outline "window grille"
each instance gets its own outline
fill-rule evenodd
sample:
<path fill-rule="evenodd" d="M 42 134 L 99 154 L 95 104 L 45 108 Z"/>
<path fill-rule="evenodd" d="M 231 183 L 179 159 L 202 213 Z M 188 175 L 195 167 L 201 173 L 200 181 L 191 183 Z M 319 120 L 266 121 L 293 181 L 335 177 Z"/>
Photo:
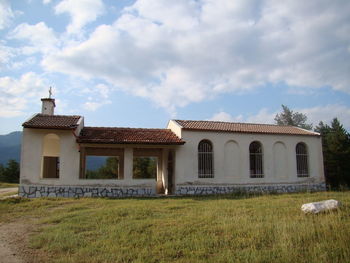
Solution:
<path fill-rule="evenodd" d="M 253 178 L 260 178 L 264 177 L 263 168 L 263 155 L 262 146 L 260 142 L 255 141 L 251 143 L 249 147 L 250 159 L 250 177 Z"/>
<path fill-rule="evenodd" d="M 201 178 L 213 178 L 214 176 L 213 161 L 213 150 L 212 143 L 207 140 L 203 140 L 199 143 L 198 148 L 198 177 Z"/>
<path fill-rule="evenodd" d="M 307 148 L 305 144 L 303 143 L 298 143 L 296 146 L 296 156 L 297 172 L 297 176 L 300 177 L 307 177 L 309 176 L 308 165 L 308 157 Z"/>

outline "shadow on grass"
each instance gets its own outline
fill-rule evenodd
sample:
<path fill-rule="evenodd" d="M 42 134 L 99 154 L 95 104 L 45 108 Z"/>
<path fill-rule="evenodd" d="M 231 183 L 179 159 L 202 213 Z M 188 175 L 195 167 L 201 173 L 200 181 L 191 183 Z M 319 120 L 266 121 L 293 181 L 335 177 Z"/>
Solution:
<path fill-rule="evenodd" d="M 197 201 L 218 200 L 236 200 L 251 199 L 256 198 L 273 196 L 278 197 L 276 196 L 291 195 L 297 197 L 301 194 L 307 194 L 311 196 L 315 194 L 322 193 L 326 193 L 330 191 L 314 191 L 307 190 L 303 191 L 287 193 L 281 193 L 272 191 L 268 192 L 253 192 L 249 193 L 244 191 L 237 191 L 233 193 L 227 194 L 222 194 L 200 195 L 177 195 L 179 196 L 171 195 L 168 196 L 166 195 L 143 197 L 133 197 L 111 198 L 105 197 L 105 199 L 114 200 L 132 199 L 135 200 L 154 200 L 159 199 L 164 200 L 168 200 L 175 199 L 173 200 L 184 199 Z M 348 190 L 344 190 L 332 191 L 335 192 L 348 192 Z M 305 198 L 305 196 L 300 196 L 300 198 Z"/>
<path fill-rule="evenodd" d="M 114 200 L 130 200 L 130 199 L 143 201 L 144 200 L 168 200 L 175 199 L 173 200 L 183 199 L 199 201 L 216 200 L 221 200 L 226 199 L 230 200 L 245 199 L 255 198 L 270 195 L 268 196 L 275 195 L 281 195 L 281 193 L 275 193 L 269 192 L 271 193 L 261 192 L 252 193 L 242 192 L 234 192 L 236 193 L 225 194 L 221 194 L 201 195 L 177 195 L 179 196 L 171 195 L 150 196 L 148 197 L 123 197 L 119 198 L 107 197 L 102 197 L 103 199 Z"/>
<path fill-rule="evenodd" d="M 184 199 L 197 201 L 218 200 L 239 200 L 257 198 L 261 197 L 289 195 L 310 194 L 310 195 L 320 193 L 316 191 L 309 191 L 305 190 L 307 191 L 303 191 L 292 193 L 264 192 L 253 192 L 249 193 L 244 191 L 237 191 L 233 193 L 227 194 L 222 194 L 200 195 L 165 195 L 149 196 L 139 197 L 135 196 L 115 197 L 80 197 L 68 198 L 68 199 L 85 199 L 91 200 L 97 198 L 97 199 L 114 200 L 137 200 L 141 201 L 146 200 L 168 200 L 175 199 L 173 200 Z M 27 202 L 38 198 L 31 199 L 33 198 L 12 197 L 1 201 L 1 202 L 12 203 L 18 203 Z M 40 200 L 56 201 L 54 200 L 65 200 L 67 198 L 61 197 L 54 198 L 52 197 L 44 197 Z M 348 189 L 339 189 L 336 191 L 331 192 L 348 192 Z"/>
<path fill-rule="evenodd" d="M 236 200 L 249 199 L 261 197 L 263 196 L 280 195 L 282 195 L 276 192 L 268 192 L 270 193 L 264 192 L 255 192 L 251 193 L 243 192 L 233 192 L 235 193 L 226 194 L 206 195 L 204 195 L 192 196 L 192 199 L 197 201 L 216 200 L 223 200 L 221 199 L 230 200 Z"/>
<path fill-rule="evenodd" d="M 22 203 L 28 202 L 32 201 L 28 198 L 16 197 L 11 197 L 9 198 L 8 198 L 1 200 L 2 203 L 7 204 L 13 204 Z"/>

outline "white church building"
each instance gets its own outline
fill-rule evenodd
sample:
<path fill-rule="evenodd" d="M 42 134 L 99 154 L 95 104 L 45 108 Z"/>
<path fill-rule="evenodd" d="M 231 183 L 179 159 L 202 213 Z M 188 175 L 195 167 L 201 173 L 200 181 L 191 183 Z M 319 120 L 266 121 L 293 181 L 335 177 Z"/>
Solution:
<path fill-rule="evenodd" d="M 114 197 L 168 195 L 196 195 L 229 193 L 238 191 L 273 192 L 321 191 L 326 189 L 323 168 L 322 146 L 320 134 L 296 127 L 272 125 L 207 121 L 170 120 L 166 129 L 123 128 L 119 127 L 84 127 L 84 118 L 80 116 L 54 115 L 55 99 L 45 97 L 42 101 L 42 112 L 33 116 L 23 123 L 23 132 L 20 171 L 20 197 Z"/>

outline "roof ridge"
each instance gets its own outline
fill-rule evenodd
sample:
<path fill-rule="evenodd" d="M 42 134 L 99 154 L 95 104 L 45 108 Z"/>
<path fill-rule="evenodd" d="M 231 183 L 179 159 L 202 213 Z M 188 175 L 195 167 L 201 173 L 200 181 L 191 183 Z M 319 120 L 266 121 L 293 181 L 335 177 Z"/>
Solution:
<path fill-rule="evenodd" d="M 224 121 L 206 120 L 188 120 L 172 119 L 177 122 L 177 121 L 192 122 L 204 122 L 217 123 L 232 124 L 236 124 L 253 125 L 264 125 L 269 126 L 286 127 L 294 127 L 299 128 L 301 127 L 289 125 L 282 125 L 274 124 L 260 123 L 242 122 L 230 122 Z M 306 131 L 308 131 L 307 129 Z"/>
<path fill-rule="evenodd" d="M 55 115 L 46 114 L 38 113 L 34 115 L 36 116 L 51 117 L 77 117 L 81 118 L 83 116 L 79 115 L 61 115 L 53 114 Z"/>
<path fill-rule="evenodd" d="M 127 127 L 113 127 L 97 126 L 84 126 L 84 128 L 101 129 L 128 129 L 132 130 L 130 129 L 137 130 L 167 130 L 171 131 L 170 129 L 166 128 L 143 128 Z"/>

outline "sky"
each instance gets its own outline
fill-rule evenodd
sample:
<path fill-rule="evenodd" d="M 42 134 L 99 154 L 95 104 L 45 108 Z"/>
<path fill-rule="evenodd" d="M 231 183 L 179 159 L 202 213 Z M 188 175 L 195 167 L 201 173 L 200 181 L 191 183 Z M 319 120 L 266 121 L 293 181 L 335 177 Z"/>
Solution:
<path fill-rule="evenodd" d="M 316 126 L 321 120 L 327 124 L 336 116 L 346 129 L 350 131 L 350 0 L 181 0 L 0 0 L 0 135 L 22 129 L 22 123 L 36 113 L 41 111 L 41 98 L 48 97 L 48 90 L 51 85 L 56 103 L 55 114 L 85 116 L 85 126 L 164 128 L 169 119 L 210 120 L 262 123 L 274 123 L 274 116 L 281 111 L 281 104 L 287 105 L 292 110 L 306 114 L 309 122 Z"/>

